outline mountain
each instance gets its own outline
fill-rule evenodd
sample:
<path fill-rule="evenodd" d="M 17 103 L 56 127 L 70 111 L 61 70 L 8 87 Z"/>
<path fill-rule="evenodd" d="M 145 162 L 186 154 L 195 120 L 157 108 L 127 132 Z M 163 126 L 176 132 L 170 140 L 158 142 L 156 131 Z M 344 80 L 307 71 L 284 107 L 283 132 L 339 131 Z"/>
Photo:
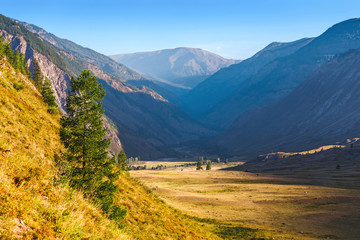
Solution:
<path fill-rule="evenodd" d="M 209 121 L 220 123 L 224 126 L 228 126 L 239 116 L 248 110 L 264 106 L 270 103 L 278 101 L 290 93 L 315 71 L 335 57 L 337 55 L 352 49 L 360 48 L 360 19 L 351 19 L 334 25 L 321 35 L 294 53 L 285 57 L 279 58 L 265 66 L 255 75 L 242 84 L 231 96 L 213 109 L 211 113 L 207 116 Z"/>
<path fill-rule="evenodd" d="M 294 42 L 284 43 L 275 42 L 270 44 L 262 50 L 257 53 L 252 57 L 241 62 L 222 69 L 217 72 L 194 88 L 186 95 L 182 99 L 184 103 L 183 108 L 191 115 L 203 121 L 206 121 L 208 113 L 216 112 L 213 108 L 220 104 L 228 98 L 233 95 L 235 91 L 251 77 L 257 73 L 265 66 L 276 59 L 282 57 L 292 54 L 313 40 L 310 38 L 305 38 Z M 220 125 L 220 124 L 207 121 L 211 125 Z M 237 112 L 234 108 L 233 112 Z"/>
<path fill-rule="evenodd" d="M 169 83 L 176 86 L 186 88 L 192 88 L 220 69 L 228 66 L 237 62 L 236 60 L 222 58 L 221 56 L 215 54 L 201 49 L 180 47 L 181 48 L 159 50 L 150 52 L 141 52 L 129 54 L 121 54 L 109 56 L 118 62 L 130 67 L 140 72 L 148 78 L 159 81 Z"/>
<path fill-rule="evenodd" d="M 22 23 L 35 33 L 31 32 L 11 19 L 0 16 L 0 32 L 11 44 L 14 49 L 18 49 L 24 54 L 31 67 L 34 59 L 38 60 L 43 75 L 49 78 L 56 96 L 58 104 L 63 110 L 71 76 L 77 76 L 82 69 L 90 69 L 108 92 L 104 100 L 105 113 L 113 124 L 107 124 L 111 128 L 116 127 L 110 136 L 117 136 L 118 149 L 123 147 L 129 156 L 139 155 L 144 158 L 158 158 L 176 154 L 168 146 L 205 137 L 214 133 L 188 117 L 183 111 L 154 91 L 148 88 L 137 88 L 124 82 L 128 80 L 145 80 L 141 75 L 105 56 L 66 40 L 62 40 L 67 43 L 66 49 L 60 39 L 38 27 Z M 102 58 L 115 66 L 111 68 L 107 65 L 94 64 Z M 51 35 L 53 40 L 48 40 Z M 119 72 L 114 73 L 115 69 Z"/>
<path fill-rule="evenodd" d="M 336 57 L 330 62 L 322 67 L 313 74 L 295 90 L 287 96 L 278 102 L 263 108 L 251 111 L 237 119 L 227 131 L 217 138 L 216 143 L 234 152 L 245 154 L 253 154 L 264 153 L 272 151 L 298 151 L 342 141 L 347 138 L 356 137 L 360 135 L 360 112 L 359 112 L 360 100 L 360 49 L 356 49 Z"/>
<path fill-rule="evenodd" d="M 261 107 L 281 99 L 291 92 L 315 71 L 328 62 L 334 57 L 349 50 L 359 48 L 360 46 L 360 19 L 352 19 L 337 24 L 327 30 L 327 31 L 293 54 L 278 59 L 267 65 L 260 71 L 246 82 L 229 98 L 216 107 L 208 116 L 209 121 L 222 122 L 224 126 L 228 126 L 240 115 L 250 109 Z"/>
<path fill-rule="evenodd" d="M 77 44 L 66 39 L 63 39 L 56 36 L 35 25 L 24 22 L 16 21 L 20 24 L 24 26 L 29 30 L 59 50 L 65 61 L 66 61 L 68 70 L 70 70 L 72 75 L 78 75 L 89 63 L 98 67 L 104 72 L 117 78 L 117 80 L 125 81 L 130 80 L 146 80 L 143 76 L 136 72 L 121 64 L 117 63 L 110 58 L 91 49 L 83 47 Z"/>

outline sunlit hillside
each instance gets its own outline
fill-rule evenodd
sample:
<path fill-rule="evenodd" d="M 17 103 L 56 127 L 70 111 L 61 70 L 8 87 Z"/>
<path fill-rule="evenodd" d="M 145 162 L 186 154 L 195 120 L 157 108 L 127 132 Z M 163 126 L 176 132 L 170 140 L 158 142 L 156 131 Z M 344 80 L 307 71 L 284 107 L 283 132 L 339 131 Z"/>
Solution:
<path fill-rule="evenodd" d="M 217 239 L 212 234 L 201 228 L 200 224 L 169 207 L 152 194 L 150 191 L 124 173 L 119 182 L 121 191 L 116 200 L 128 211 L 122 227 L 117 228 L 115 224 L 102 215 L 98 209 L 83 198 L 81 193 L 71 189 L 64 183 L 57 181 L 57 168 L 54 156 L 63 150 L 59 140 L 59 116 L 50 115 L 47 111 L 47 106 L 43 103 L 40 95 L 29 80 L 10 66 L 4 57 L 0 61 L 0 185 L 0 239 L 7 239 L 137 239 L 185 239 Z"/>

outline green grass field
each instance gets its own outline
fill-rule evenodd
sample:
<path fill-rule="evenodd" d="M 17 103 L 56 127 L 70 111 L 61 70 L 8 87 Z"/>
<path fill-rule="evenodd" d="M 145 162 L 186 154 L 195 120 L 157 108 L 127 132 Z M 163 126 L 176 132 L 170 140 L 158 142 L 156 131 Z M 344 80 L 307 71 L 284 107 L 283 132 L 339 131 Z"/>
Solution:
<path fill-rule="evenodd" d="M 212 171 L 196 171 L 194 167 L 188 167 L 182 171 L 176 168 L 169 169 L 165 171 L 151 170 L 131 171 L 131 176 L 140 180 L 153 190 L 155 194 L 172 206 L 195 218 L 207 219 L 214 232 L 224 238 L 235 239 L 251 239 L 256 238 L 273 239 L 357 239 L 360 235 L 360 190 L 356 189 L 335 187 L 311 185 L 308 180 L 303 180 L 299 178 L 292 178 L 290 174 L 275 175 L 237 171 L 221 171 L 221 166 L 214 165 Z"/>

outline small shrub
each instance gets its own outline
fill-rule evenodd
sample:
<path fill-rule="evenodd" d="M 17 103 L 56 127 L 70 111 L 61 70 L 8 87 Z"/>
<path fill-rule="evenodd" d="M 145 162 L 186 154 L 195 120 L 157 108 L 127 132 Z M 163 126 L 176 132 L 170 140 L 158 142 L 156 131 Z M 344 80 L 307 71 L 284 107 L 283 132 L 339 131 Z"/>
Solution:
<path fill-rule="evenodd" d="M 122 225 L 122 221 L 125 217 L 127 213 L 127 211 L 126 209 L 122 209 L 119 205 L 115 204 L 113 204 L 110 210 L 110 214 L 109 218 L 114 221 L 115 221 L 118 227 L 121 227 Z"/>
<path fill-rule="evenodd" d="M 13 85 L 14 88 L 18 91 L 22 90 L 23 88 L 24 90 L 24 85 L 19 83 L 14 82 Z"/>
<path fill-rule="evenodd" d="M 47 110 L 47 112 L 53 115 L 55 115 L 59 113 L 59 111 L 57 107 L 49 106 Z"/>

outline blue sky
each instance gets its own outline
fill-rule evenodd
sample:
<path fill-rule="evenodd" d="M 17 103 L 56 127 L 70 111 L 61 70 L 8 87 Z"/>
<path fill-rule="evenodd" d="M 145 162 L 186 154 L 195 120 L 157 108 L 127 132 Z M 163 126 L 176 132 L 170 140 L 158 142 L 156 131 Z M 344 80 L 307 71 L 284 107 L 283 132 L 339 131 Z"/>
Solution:
<path fill-rule="evenodd" d="M 193 47 L 202 48 L 229 58 L 244 59 L 250 56 L 273 41 L 291 41 L 304 37 L 318 36 L 333 24 L 350 18 L 359 17 L 360 1 L 356 0 L 219 0 L 119 0 L 115 1 L 111 0 L 50 0 L 44 1 L 37 0 L 17 1 L 1 0 L 1 14 L 13 18 L 35 24 L 60 37 L 68 39 L 86 47 L 93 49 L 106 55 L 180 47 Z"/>

